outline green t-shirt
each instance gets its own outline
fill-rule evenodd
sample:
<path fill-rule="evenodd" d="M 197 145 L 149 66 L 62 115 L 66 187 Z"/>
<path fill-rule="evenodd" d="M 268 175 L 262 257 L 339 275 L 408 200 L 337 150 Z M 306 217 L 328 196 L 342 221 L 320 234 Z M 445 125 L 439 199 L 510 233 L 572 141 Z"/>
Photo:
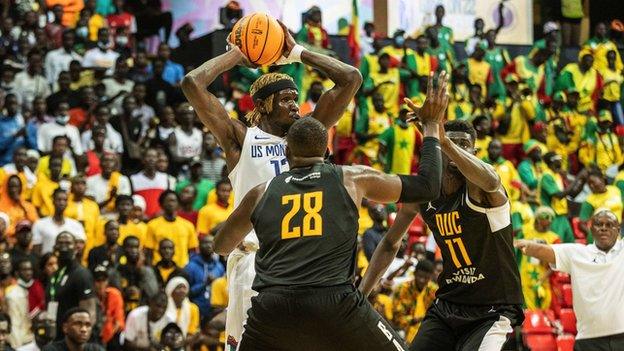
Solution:
<path fill-rule="evenodd" d="M 207 179 L 201 179 L 199 183 L 194 184 L 196 191 L 196 197 L 193 203 L 193 210 L 198 210 L 202 208 L 206 204 L 209 192 L 215 187 L 214 183 Z M 192 182 L 187 179 L 182 181 L 178 182 L 175 189 L 176 193 L 180 194 L 183 189 Z"/>

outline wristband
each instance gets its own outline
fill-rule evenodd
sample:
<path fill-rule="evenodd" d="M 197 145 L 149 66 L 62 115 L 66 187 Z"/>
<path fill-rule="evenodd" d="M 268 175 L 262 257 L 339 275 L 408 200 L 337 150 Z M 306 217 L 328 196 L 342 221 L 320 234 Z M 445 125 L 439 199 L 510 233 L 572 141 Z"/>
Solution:
<path fill-rule="evenodd" d="M 303 46 L 296 44 L 290 52 L 288 57 L 281 56 L 275 63 L 277 65 L 284 65 L 297 62 L 301 62 L 301 54 L 305 49 Z"/>

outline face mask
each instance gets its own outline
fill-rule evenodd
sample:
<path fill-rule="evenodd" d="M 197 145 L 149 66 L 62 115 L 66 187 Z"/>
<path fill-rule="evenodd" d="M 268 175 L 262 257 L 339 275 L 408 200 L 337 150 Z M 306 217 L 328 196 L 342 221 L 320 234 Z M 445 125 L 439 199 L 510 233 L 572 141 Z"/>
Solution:
<path fill-rule="evenodd" d="M 109 49 L 109 45 L 108 41 L 98 41 L 97 44 L 98 48 L 103 51 L 107 51 Z"/>
<path fill-rule="evenodd" d="M 397 37 L 396 37 L 394 41 L 397 46 L 403 46 L 405 42 L 405 38 L 401 36 Z"/>
<path fill-rule="evenodd" d="M 67 115 L 59 115 L 61 116 L 57 116 L 55 120 L 58 124 L 65 125 L 69 122 L 70 117 Z"/>
<path fill-rule="evenodd" d="M 88 35 L 88 29 L 85 25 L 84 27 L 78 27 L 76 30 L 76 35 L 81 38 L 86 38 Z"/>
<path fill-rule="evenodd" d="M 59 250 L 58 253 L 58 258 L 61 263 L 66 264 L 70 262 L 74 259 L 75 254 L 73 250 L 69 250 L 65 249 L 67 250 Z"/>
<path fill-rule="evenodd" d="M 115 41 L 118 46 L 126 46 L 128 44 L 129 40 L 127 36 L 118 36 Z"/>

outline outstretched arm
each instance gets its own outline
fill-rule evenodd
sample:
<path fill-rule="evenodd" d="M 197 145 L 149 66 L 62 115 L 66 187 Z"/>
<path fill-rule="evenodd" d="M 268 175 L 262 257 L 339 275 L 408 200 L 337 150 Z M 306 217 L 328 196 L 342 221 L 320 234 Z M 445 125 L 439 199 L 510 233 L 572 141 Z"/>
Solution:
<path fill-rule="evenodd" d="M 242 242 L 246 235 L 253 229 L 253 225 L 251 221 L 251 216 L 255 208 L 265 191 L 266 183 L 262 183 L 251 190 L 247 193 L 239 205 L 227 219 L 219 230 L 215 238 L 214 245 L 215 252 L 220 255 L 227 255 Z"/>
<path fill-rule="evenodd" d="M 233 120 L 229 117 L 225 109 L 217 98 L 207 90 L 207 87 L 221 74 L 240 64 L 245 64 L 246 59 L 238 47 L 234 46 L 231 50 L 221 55 L 211 59 L 187 74 L 182 81 L 181 87 L 186 97 L 196 111 L 201 121 L 215 136 L 220 144 L 225 150 L 228 169 L 233 169 L 238 160 L 240 152 L 239 149 L 245 132 L 244 125 Z"/>
<path fill-rule="evenodd" d="M 518 248 L 523 254 L 529 256 L 537 258 L 543 263 L 554 265 L 556 262 L 555 254 L 554 251 L 550 245 L 542 244 L 527 240 L 518 240 L 514 242 L 514 247 Z"/>
<path fill-rule="evenodd" d="M 327 92 L 323 93 L 312 114 L 312 116 L 324 124 L 327 129 L 333 127 L 339 120 L 348 104 L 354 97 L 362 82 L 362 77 L 358 69 L 329 56 L 307 50 L 303 50 L 300 54 L 300 58 L 303 63 L 317 69 L 329 77 L 335 83 L 334 87 Z M 287 28 L 281 22 L 285 37 L 285 45 L 284 56 L 289 57 L 292 50 L 297 44 Z"/>
<path fill-rule="evenodd" d="M 392 262 L 397 253 L 400 248 L 402 239 L 407 230 L 418 212 L 418 205 L 415 203 L 405 203 L 398 212 L 394 222 L 382 239 L 375 250 L 364 276 L 360 284 L 359 289 L 366 298 L 379 282 L 384 273 Z"/>

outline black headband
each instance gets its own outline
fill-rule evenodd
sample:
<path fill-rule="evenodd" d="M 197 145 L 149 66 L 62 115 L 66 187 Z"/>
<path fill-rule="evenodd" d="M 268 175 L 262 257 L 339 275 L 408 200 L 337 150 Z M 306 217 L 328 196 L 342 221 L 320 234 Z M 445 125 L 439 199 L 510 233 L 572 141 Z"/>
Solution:
<path fill-rule="evenodd" d="M 293 81 L 289 79 L 282 79 L 277 81 L 276 81 L 267 85 L 255 92 L 255 94 L 251 97 L 255 100 L 258 99 L 262 100 L 275 93 L 282 90 L 287 89 L 293 89 L 298 91 L 297 87 Z"/>

